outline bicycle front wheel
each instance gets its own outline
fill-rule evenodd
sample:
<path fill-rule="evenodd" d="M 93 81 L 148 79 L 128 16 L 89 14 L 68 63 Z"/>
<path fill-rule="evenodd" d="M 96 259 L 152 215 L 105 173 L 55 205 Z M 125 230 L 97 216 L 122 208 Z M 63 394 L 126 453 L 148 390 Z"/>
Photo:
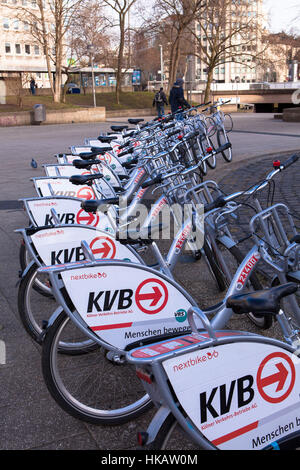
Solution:
<path fill-rule="evenodd" d="M 88 353 L 74 356 L 59 353 L 59 344 L 64 341 L 65 336 L 69 340 L 72 330 L 77 329 L 70 319 L 63 311 L 47 331 L 42 350 L 42 371 L 47 388 L 58 405 L 68 413 L 76 418 L 92 424 L 121 424 L 133 419 L 148 410 L 152 405 L 150 398 L 145 392 L 141 382 L 136 376 L 134 367 L 124 362 L 113 362 L 107 358 L 107 352 L 104 348 L 100 347 Z"/>
<path fill-rule="evenodd" d="M 230 142 L 226 132 L 225 130 L 221 128 L 222 129 L 218 129 L 217 134 L 217 139 L 219 147 L 226 144 Z M 230 148 L 227 149 L 221 152 L 223 157 L 226 162 L 231 162 L 232 160 L 232 149 Z"/>

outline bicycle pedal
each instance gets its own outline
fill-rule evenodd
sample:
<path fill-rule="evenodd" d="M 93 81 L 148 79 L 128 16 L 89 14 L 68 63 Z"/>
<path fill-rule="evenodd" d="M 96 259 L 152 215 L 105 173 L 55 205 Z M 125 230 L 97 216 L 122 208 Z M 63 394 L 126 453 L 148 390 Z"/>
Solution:
<path fill-rule="evenodd" d="M 108 351 L 106 355 L 107 360 L 108 360 L 114 364 L 119 365 L 121 365 L 125 363 L 126 362 L 125 357 L 126 356 L 121 356 L 117 353 L 113 351 Z"/>

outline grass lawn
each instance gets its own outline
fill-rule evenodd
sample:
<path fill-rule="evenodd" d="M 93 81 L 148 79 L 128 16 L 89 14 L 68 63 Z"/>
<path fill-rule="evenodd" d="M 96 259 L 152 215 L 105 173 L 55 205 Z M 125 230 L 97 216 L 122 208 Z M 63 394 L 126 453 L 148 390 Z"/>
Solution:
<path fill-rule="evenodd" d="M 51 96 L 38 95 L 35 96 L 27 95 L 23 97 L 23 107 L 19 108 L 17 105 L 17 99 L 13 96 L 7 97 L 7 104 L 0 104 L 0 112 L 6 112 L 27 111 L 32 110 L 34 104 L 45 104 L 47 110 L 54 110 L 70 108 L 90 107 L 93 106 L 93 98 L 92 94 L 70 94 L 66 96 L 66 103 L 54 103 Z M 120 105 L 116 104 L 115 93 L 100 93 L 96 94 L 96 102 L 97 106 L 105 106 L 107 111 L 114 110 L 139 109 L 152 108 L 154 93 L 148 92 L 122 92 L 120 96 Z"/>

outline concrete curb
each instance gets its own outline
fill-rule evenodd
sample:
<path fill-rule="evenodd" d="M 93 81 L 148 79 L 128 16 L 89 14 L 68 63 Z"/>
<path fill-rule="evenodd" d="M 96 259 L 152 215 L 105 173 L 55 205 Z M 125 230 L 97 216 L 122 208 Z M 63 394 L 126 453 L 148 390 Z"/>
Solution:
<path fill-rule="evenodd" d="M 54 124 L 82 123 L 89 122 L 105 122 L 106 118 L 106 111 L 105 107 L 98 107 L 96 108 L 85 108 L 77 109 L 71 108 L 64 110 L 50 110 L 46 111 L 46 120 L 41 123 L 41 125 Z M 27 111 L 4 113 L 0 113 L 0 127 L 22 126 L 39 124 L 34 121 L 34 112 L 33 111 Z"/>

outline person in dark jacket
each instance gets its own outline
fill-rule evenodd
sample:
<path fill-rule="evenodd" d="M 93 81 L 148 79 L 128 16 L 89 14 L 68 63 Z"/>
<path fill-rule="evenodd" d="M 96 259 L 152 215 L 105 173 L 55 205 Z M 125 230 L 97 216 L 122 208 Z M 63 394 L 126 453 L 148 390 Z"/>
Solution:
<path fill-rule="evenodd" d="M 186 107 L 191 107 L 189 103 L 185 100 L 184 96 L 183 85 L 184 81 L 182 78 L 178 78 L 174 84 L 170 92 L 169 101 L 169 102 L 171 106 L 171 112 L 173 113 L 177 112 L 180 108 L 183 109 Z M 178 120 L 182 119 L 182 114 L 178 113 L 176 116 Z"/>
<path fill-rule="evenodd" d="M 156 106 L 158 117 L 162 117 L 164 114 L 164 105 L 168 105 L 168 102 L 165 94 L 162 87 L 161 87 L 159 91 L 159 92 L 156 93 L 153 102 L 153 106 Z"/>

